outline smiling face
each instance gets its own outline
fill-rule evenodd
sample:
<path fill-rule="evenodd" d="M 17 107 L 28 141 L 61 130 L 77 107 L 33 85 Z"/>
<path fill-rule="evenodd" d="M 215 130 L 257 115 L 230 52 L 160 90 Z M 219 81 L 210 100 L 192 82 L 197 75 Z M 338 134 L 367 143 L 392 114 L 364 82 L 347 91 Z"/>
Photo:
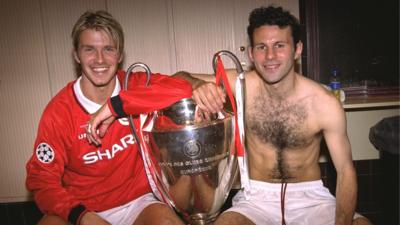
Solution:
<path fill-rule="evenodd" d="M 294 75 L 294 62 L 301 56 L 302 44 L 298 42 L 295 49 L 290 27 L 280 28 L 276 25 L 264 25 L 255 29 L 253 35 L 253 40 L 254 46 L 249 51 L 249 56 L 255 67 L 258 73 L 267 84 L 275 84 L 281 81 L 286 77 L 292 74 Z"/>
<path fill-rule="evenodd" d="M 115 43 L 108 33 L 103 30 L 87 29 L 80 33 L 78 49 L 74 53 L 74 57 L 77 63 L 81 64 L 82 72 L 82 78 L 81 82 L 82 88 L 87 88 L 86 92 L 90 92 L 96 88 L 106 88 L 113 89 L 115 84 L 116 74 L 119 64 L 122 60 L 122 55 L 118 50 Z"/>

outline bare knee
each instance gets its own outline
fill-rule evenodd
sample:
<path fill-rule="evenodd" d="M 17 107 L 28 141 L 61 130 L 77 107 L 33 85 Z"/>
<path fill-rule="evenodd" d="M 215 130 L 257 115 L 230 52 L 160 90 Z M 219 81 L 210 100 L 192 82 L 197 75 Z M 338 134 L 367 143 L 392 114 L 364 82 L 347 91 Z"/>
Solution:
<path fill-rule="evenodd" d="M 155 204 L 152 204 L 148 206 L 141 212 L 136 220 L 133 225 L 184 225 L 183 221 L 182 221 L 172 209 L 166 205 L 164 204 L 159 203 Z"/>
<path fill-rule="evenodd" d="M 373 225 L 368 219 L 364 217 L 359 217 L 361 218 L 354 219 L 352 224 L 355 225 Z"/>
<path fill-rule="evenodd" d="M 64 220 L 60 217 L 55 215 L 44 215 L 40 221 L 39 220 L 38 225 L 69 225 L 69 223 Z"/>
<path fill-rule="evenodd" d="M 253 222 L 243 215 L 239 213 L 233 212 L 226 212 L 224 213 L 223 213 L 219 216 L 218 217 L 214 224 L 215 225 L 255 225 Z"/>

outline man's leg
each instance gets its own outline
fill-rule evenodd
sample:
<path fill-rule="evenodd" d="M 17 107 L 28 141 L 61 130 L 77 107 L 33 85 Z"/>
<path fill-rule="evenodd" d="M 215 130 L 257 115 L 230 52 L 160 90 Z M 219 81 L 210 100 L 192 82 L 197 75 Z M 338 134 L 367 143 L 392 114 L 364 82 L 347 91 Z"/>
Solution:
<path fill-rule="evenodd" d="M 151 204 L 144 209 L 139 215 L 133 225 L 184 225 L 183 221 L 179 218 L 175 212 L 168 206 L 164 204 L 160 203 L 153 203 L 155 204 Z"/>
<path fill-rule="evenodd" d="M 367 218 L 363 217 L 359 217 L 359 218 L 354 219 L 352 224 L 355 225 L 373 225 Z"/>
<path fill-rule="evenodd" d="M 225 212 L 218 216 L 216 222 L 215 220 L 214 225 L 256 225 L 246 217 L 239 213 L 233 212 Z"/>

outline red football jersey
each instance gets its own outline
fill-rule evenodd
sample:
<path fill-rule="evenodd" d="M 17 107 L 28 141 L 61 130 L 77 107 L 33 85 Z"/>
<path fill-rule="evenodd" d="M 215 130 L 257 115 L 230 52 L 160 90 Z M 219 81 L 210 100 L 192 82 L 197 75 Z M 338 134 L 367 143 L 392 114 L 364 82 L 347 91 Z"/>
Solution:
<path fill-rule="evenodd" d="M 36 202 L 41 211 L 47 214 L 55 214 L 67 220 L 71 209 L 80 204 L 84 205 L 89 211 L 103 211 L 126 203 L 146 193 L 152 192 L 146 176 L 142 159 L 136 142 L 131 132 L 127 118 L 120 118 L 111 125 L 102 140 L 102 145 L 98 147 L 89 144 L 86 138 L 87 123 L 91 117 L 90 113 L 97 111 L 101 106 L 85 98 L 80 91 L 79 79 L 68 84 L 47 104 L 40 121 L 32 157 L 27 164 L 27 177 L 26 182 L 28 190 L 32 191 Z M 149 88 L 145 86 L 146 77 L 145 73 L 131 74 L 129 91 L 121 91 L 121 84 L 124 78 L 123 72 L 119 72 L 117 84 L 113 95 L 120 94 L 124 109 L 128 109 L 128 114 L 146 112 L 165 107 L 183 98 L 191 96 L 191 87 L 186 81 L 159 74 L 152 75 Z M 166 92 L 166 88 L 173 91 L 172 95 Z M 140 100 L 138 104 L 131 103 L 136 100 Z"/>

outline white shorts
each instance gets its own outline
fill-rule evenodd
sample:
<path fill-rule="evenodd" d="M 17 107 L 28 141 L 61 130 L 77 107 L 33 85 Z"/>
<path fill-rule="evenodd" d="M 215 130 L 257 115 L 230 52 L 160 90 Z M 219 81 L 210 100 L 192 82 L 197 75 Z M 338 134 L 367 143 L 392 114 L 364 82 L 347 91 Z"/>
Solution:
<path fill-rule="evenodd" d="M 155 198 L 155 197 L 152 193 L 148 193 L 136 199 L 123 205 L 101 212 L 97 212 L 98 215 L 113 225 L 132 225 L 140 213 L 148 206 L 155 203 L 164 204 Z"/>
<path fill-rule="evenodd" d="M 287 183 L 284 199 L 284 217 L 287 225 L 335 225 L 335 214 L 336 202 L 335 198 L 323 184 L 321 180 L 298 183 Z M 232 211 L 239 213 L 245 216 L 257 225 L 282 225 L 281 200 L 281 193 L 282 183 L 269 183 L 252 180 L 250 182 L 251 188 L 249 201 L 245 199 L 243 191 L 238 192 L 232 201 L 232 207 L 224 212 Z M 354 218 L 363 217 L 356 213 Z"/>

